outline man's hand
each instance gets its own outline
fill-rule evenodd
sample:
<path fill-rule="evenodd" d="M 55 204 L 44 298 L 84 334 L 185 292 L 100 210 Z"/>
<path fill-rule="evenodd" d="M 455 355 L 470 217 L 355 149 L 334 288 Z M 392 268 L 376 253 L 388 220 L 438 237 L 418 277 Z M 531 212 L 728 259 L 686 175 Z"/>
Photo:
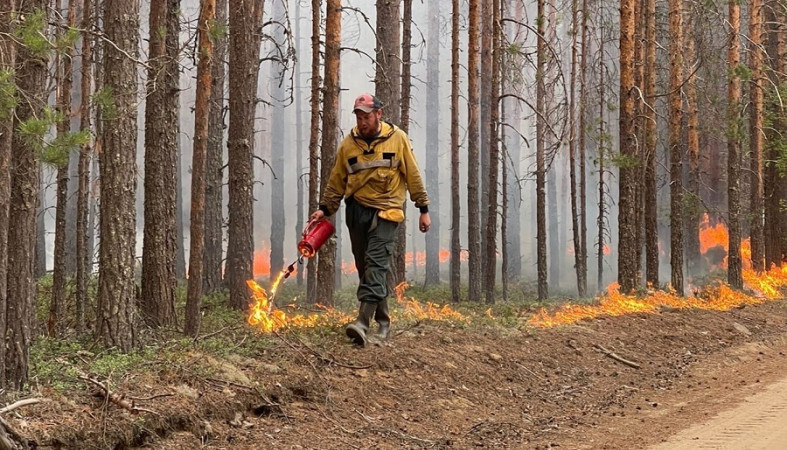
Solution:
<path fill-rule="evenodd" d="M 317 221 L 322 219 L 326 216 L 325 215 L 323 211 L 318 209 L 310 215 L 310 221 Z"/>
<path fill-rule="evenodd" d="M 429 229 L 431 225 L 431 222 L 430 217 L 428 212 L 420 214 L 419 223 L 419 228 L 422 233 L 426 233 Z"/>

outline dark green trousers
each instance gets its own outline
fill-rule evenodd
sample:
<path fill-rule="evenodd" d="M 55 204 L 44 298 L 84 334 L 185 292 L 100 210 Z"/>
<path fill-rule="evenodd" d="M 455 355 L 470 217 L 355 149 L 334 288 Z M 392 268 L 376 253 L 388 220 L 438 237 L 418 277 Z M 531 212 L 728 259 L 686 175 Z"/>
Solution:
<path fill-rule="evenodd" d="M 378 210 L 360 205 L 352 197 L 346 200 L 346 221 L 350 236 L 352 249 L 359 278 L 359 284 L 357 292 L 358 300 L 364 302 L 378 302 L 388 297 L 387 275 L 394 246 L 398 223 L 377 217 Z"/>

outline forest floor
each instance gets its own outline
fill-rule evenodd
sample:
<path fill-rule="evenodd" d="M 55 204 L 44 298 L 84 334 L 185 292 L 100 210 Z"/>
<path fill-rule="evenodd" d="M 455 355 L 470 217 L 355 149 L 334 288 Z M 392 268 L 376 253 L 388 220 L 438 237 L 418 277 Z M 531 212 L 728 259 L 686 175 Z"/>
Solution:
<path fill-rule="evenodd" d="M 703 420 L 765 386 L 787 376 L 787 302 L 778 300 L 721 311 L 663 308 L 655 312 L 596 318 L 549 328 L 528 326 L 534 307 L 502 306 L 467 320 L 397 320 L 392 338 L 383 344 L 359 348 L 348 343 L 341 324 L 262 335 L 241 323 L 212 331 L 197 340 L 179 338 L 147 348 L 134 357 L 106 356 L 51 343 L 44 351 L 48 356 L 35 369 L 30 393 L 12 398 L 3 393 L 3 403 L 33 396 L 45 400 L 2 414 L 9 427 L 37 448 L 267 449 L 400 448 L 584 448 L 617 449 L 645 448 Z M 95 382 L 107 386 L 114 396 L 109 400 Z"/>

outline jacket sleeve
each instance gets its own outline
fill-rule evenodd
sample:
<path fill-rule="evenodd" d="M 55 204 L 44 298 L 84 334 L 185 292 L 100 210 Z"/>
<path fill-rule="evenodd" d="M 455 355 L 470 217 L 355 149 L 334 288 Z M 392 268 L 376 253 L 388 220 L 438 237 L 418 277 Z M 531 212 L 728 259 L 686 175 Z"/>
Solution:
<path fill-rule="evenodd" d="M 414 153 L 410 144 L 409 139 L 403 132 L 402 136 L 404 143 L 402 153 L 402 160 L 403 164 L 400 166 L 406 181 L 407 187 L 410 193 L 410 198 L 420 210 L 423 213 L 428 212 L 429 200 L 418 165 L 415 159 Z"/>
<path fill-rule="evenodd" d="M 323 192 L 319 207 L 327 216 L 333 215 L 339 208 L 340 203 L 344 195 L 346 188 L 348 174 L 346 168 L 343 148 L 340 144 L 339 150 L 337 151 L 336 160 L 330 174 L 327 186 Z"/>

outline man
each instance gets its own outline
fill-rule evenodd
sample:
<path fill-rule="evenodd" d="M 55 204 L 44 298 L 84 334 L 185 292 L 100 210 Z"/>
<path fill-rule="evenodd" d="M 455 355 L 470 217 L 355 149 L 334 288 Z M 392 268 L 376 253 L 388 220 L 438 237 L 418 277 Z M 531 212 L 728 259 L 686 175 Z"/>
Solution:
<path fill-rule="evenodd" d="M 371 94 L 365 93 L 355 99 L 353 111 L 356 117 L 356 127 L 340 143 L 335 164 L 321 199 L 319 209 L 310 216 L 311 220 L 318 220 L 337 212 L 342 198 L 346 199 L 346 220 L 359 279 L 357 294 L 360 305 L 357 319 L 346 327 L 346 334 L 358 345 L 365 347 L 372 317 L 379 323 L 378 339 L 386 340 L 390 331 L 390 319 L 388 305 L 387 273 L 395 241 L 397 227 L 403 221 L 406 189 L 420 211 L 419 228 L 423 233 L 428 231 L 431 223 L 428 211 L 429 200 L 407 134 L 399 128 L 382 120 L 382 103 Z"/>

